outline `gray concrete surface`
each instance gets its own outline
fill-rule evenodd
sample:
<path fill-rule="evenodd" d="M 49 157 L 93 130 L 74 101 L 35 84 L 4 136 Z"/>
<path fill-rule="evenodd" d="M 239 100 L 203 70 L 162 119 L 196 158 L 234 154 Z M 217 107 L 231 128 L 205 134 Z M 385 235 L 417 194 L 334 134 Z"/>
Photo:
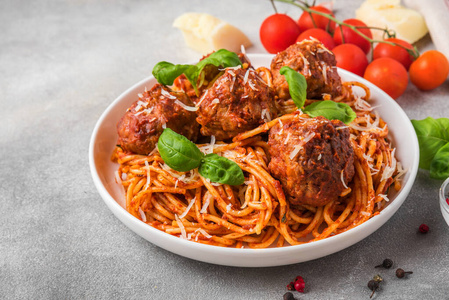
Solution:
<path fill-rule="evenodd" d="M 371 236 L 347 249 L 320 259 L 295 265 L 269 268 L 245 268 L 225 267 L 198 262 L 175 255 L 155 246 L 131 232 L 108 210 L 93 185 L 88 166 L 88 146 L 91 133 L 99 116 L 120 93 L 150 74 L 154 64 L 162 60 L 179 63 L 197 60 L 201 56 L 186 47 L 180 33 L 170 25 L 182 12 L 191 11 L 211 13 L 241 28 L 255 44 L 248 53 L 264 52 L 258 38 L 258 30 L 262 20 L 273 12 L 269 1 L 242 0 L 222 1 L 186 1 L 54 0 L 27 1 L 1 0 L 0 5 L 0 251 L 0 299 L 281 299 L 290 280 L 301 274 L 307 283 L 307 293 L 295 295 L 301 299 L 368 299 L 370 293 L 365 284 L 378 272 L 386 280 L 373 299 L 449 299 L 449 230 L 440 213 L 437 194 L 441 181 L 429 179 L 427 172 L 421 170 L 409 197 L 393 218 Z M 444 86 L 430 92 L 420 92 L 411 85 L 398 101 L 411 119 L 449 117 L 449 85 L 446 81 Z M 372 268 L 386 257 L 393 259 L 397 266 L 415 272 L 405 280 L 394 278 L 394 270 L 381 270 Z M 341 19 L 353 17 L 355 9 L 361 1 L 339 0 L 335 2 L 336 16 Z M 280 4 L 279 10 L 297 18 L 300 10 Z M 434 47 L 427 36 L 417 44 L 421 50 Z M 416 234 L 421 222 L 431 226 L 428 235 Z"/>

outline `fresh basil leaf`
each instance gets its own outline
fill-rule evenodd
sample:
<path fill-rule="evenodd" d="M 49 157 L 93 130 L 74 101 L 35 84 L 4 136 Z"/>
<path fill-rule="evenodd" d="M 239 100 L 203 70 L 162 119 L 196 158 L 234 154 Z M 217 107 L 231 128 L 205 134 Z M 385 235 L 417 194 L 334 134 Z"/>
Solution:
<path fill-rule="evenodd" d="M 182 74 L 185 73 L 189 74 L 195 72 L 196 67 L 191 65 L 175 65 L 169 62 L 161 61 L 154 66 L 152 73 L 153 75 L 160 84 L 167 85 L 172 85 L 175 79 Z"/>
<path fill-rule="evenodd" d="M 301 109 L 304 105 L 306 99 L 307 93 L 307 82 L 304 76 L 298 72 L 287 66 L 285 66 L 280 69 L 280 74 L 284 76 L 289 86 L 289 92 L 292 99 L 297 108 Z"/>
<path fill-rule="evenodd" d="M 449 142 L 442 147 L 438 150 L 430 164 L 430 176 L 431 178 L 440 179 L 444 179 L 449 177 Z"/>
<path fill-rule="evenodd" d="M 209 179 L 213 182 L 232 185 L 239 185 L 244 183 L 244 177 L 243 172 L 239 166 L 235 162 L 230 160 L 226 158 L 213 153 L 205 156 L 200 165 L 198 170 L 200 174 L 204 177 Z"/>
<path fill-rule="evenodd" d="M 172 85 L 175 79 L 182 74 L 184 74 L 194 88 L 196 93 L 198 94 L 197 85 L 198 78 L 206 66 L 213 65 L 218 68 L 234 67 L 242 64 L 236 53 L 224 49 L 220 49 L 199 62 L 195 65 L 181 64 L 175 65 L 169 62 L 164 61 L 157 63 L 153 69 L 152 73 L 158 82 L 164 85 Z"/>
<path fill-rule="evenodd" d="M 330 120 L 336 119 L 341 121 L 347 124 L 351 123 L 356 117 L 356 113 L 352 109 L 350 106 L 344 103 L 339 103 L 329 100 L 321 101 L 315 102 L 309 105 L 303 109 L 303 112 L 307 114 L 312 117 L 322 116 Z"/>
<path fill-rule="evenodd" d="M 199 166 L 204 155 L 195 144 L 182 135 L 179 134 L 168 128 L 166 128 L 158 139 L 158 149 L 161 157 L 168 166 L 176 171 L 185 172 L 193 169 Z"/>
<path fill-rule="evenodd" d="M 420 151 L 420 158 L 419 167 L 425 169 L 430 169 L 431 163 L 439 149 L 445 145 L 449 142 L 449 118 L 443 118 L 435 119 L 433 118 L 429 117 L 422 120 L 411 120 L 418 138 L 419 145 Z"/>
<path fill-rule="evenodd" d="M 207 57 L 196 64 L 196 65 L 198 69 L 198 74 L 208 65 L 213 65 L 220 68 L 235 67 L 241 65 L 241 62 L 237 54 L 233 52 L 229 51 L 225 49 L 221 49 L 214 52 L 212 53 Z"/>

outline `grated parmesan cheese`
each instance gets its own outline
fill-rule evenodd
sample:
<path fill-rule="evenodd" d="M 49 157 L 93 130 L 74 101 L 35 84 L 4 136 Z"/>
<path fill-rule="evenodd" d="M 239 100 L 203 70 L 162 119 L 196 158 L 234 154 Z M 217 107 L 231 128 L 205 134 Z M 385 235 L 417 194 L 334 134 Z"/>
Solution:
<path fill-rule="evenodd" d="M 310 133 L 306 135 L 303 141 L 303 144 L 305 144 L 311 140 L 315 135 L 315 132 L 310 132 Z"/>
<path fill-rule="evenodd" d="M 299 152 L 301 150 L 302 146 L 303 145 L 296 145 L 294 148 L 294 149 L 290 154 L 289 156 L 290 160 L 293 160 Z"/>
<path fill-rule="evenodd" d="M 290 138 L 290 132 L 289 133 L 288 131 L 287 136 L 285 140 L 284 143 L 285 146 L 287 144 Z"/>
<path fill-rule="evenodd" d="M 378 194 L 378 196 L 382 198 L 387 202 L 389 202 L 389 199 L 386 194 Z"/>
<path fill-rule="evenodd" d="M 278 133 L 278 134 L 282 134 L 283 133 L 283 129 L 284 127 L 282 122 L 281 119 L 278 119 L 280 127 L 281 127 L 281 129 Z"/>
<path fill-rule="evenodd" d="M 247 83 L 250 70 L 248 68 L 244 76 L 243 83 L 245 85 Z"/>
<path fill-rule="evenodd" d="M 203 205 L 201 211 L 200 209 L 200 213 L 206 213 L 210 203 L 210 197 L 206 197 L 206 199 Z"/>
<path fill-rule="evenodd" d="M 187 237 L 185 228 L 177 214 L 175 214 L 175 217 L 177 224 L 181 231 L 181 238 L 185 239 L 189 239 Z"/>
<path fill-rule="evenodd" d="M 181 102 L 180 100 L 176 99 L 174 103 L 177 104 L 183 108 L 188 111 L 194 112 L 198 110 L 200 108 L 196 106 L 194 107 L 188 106 Z"/>
<path fill-rule="evenodd" d="M 348 189 L 348 187 L 345 182 L 344 179 L 344 170 L 342 170 L 341 173 L 341 181 L 345 189 Z"/>
<path fill-rule="evenodd" d="M 161 90 L 161 94 L 164 96 L 168 97 L 170 99 L 178 99 L 173 95 L 169 93 L 169 92 L 162 88 Z"/>
<path fill-rule="evenodd" d="M 147 181 L 145 185 L 145 189 L 148 189 L 149 186 L 151 181 L 150 171 L 150 167 L 148 161 L 145 161 L 145 165 L 147 168 Z"/>
<path fill-rule="evenodd" d="M 391 177 L 394 173 L 396 169 L 396 163 L 395 152 L 396 148 L 394 148 L 391 153 L 391 164 L 390 166 L 386 166 L 383 173 L 382 174 L 381 181 L 383 181 Z"/>
<path fill-rule="evenodd" d="M 188 213 L 195 202 L 196 198 L 195 196 L 190 202 L 186 209 L 179 217 L 181 219 L 183 219 Z"/>
<path fill-rule="evenodd" d="M 147 221 L 146 216 L 144 212 L 141 208 L 140 206 L 138 209 L 138 210 L 141 218 L 143 222 L 146 222 Z"/>
<path fill-rule="evenodd" d="M 269 122 L 271 121 L 271 116 L 268 109 L 265 108 L 261 110 L 261 117 L 264 121 Z"/>

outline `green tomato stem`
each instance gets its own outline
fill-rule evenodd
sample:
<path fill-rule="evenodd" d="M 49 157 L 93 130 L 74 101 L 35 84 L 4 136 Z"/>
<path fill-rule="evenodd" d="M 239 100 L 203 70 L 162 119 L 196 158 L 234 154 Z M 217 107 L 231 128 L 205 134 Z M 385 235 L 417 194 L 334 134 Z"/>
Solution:
<path fill-rule="evenodd" d="M 277 0 L 275 1 L 286 3 L 293 5 L 310 14 L 314 14 L 322 16 L 328 19 L 333 21 L 337 24 L 341 25 L 340 28 L 342 35 L 342 40 L 344 44 L 344 39 L 342 27 L 343 26 L 347 27 L 351 29 L 357 34 L 368 41 L 372 45 L 375 43 L 383 43 L 388 44 L 394 46 L 398 46 L 404 49 L 411 55 L 415 58 L 415 59 L 419 57 L 419 53 L 416 47 L 410 49 L 404 46 L 397 43 L 392 42 L 383 40 L 379 40 L 373 39 L 367 36 L 360 31 L 359 28 L 361 29 L 365 28 L 384 31 L 384 34 L 387 34 L 387 36 L 391 37 L 393 32 L 395 37 L 395 32 L 391 30 L 385 28 L 364 26 L 356 26 L 342 22 L 329 14 L 313 10 L 307 4 L 302 1 L 288 0 Z M 316 26 L 315 22 L 311 17 L 314 26 Z"/>

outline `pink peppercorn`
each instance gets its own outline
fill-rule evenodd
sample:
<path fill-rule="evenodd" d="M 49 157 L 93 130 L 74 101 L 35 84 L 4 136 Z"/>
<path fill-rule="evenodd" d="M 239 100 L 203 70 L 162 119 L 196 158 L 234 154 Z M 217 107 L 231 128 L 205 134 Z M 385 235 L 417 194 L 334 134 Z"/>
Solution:
<path fill-rule="evenodd" d="M 429 226 L 428 226 L 425 224 L 421 224 L 419 227 L 419 232 L 422 232 L 420 233 L 426 234 L 429 230 Z"/>
<path fill-rule="evenodd" d="M 304 280 L 301 276 L 297 276 L 295 280 L 294 286 L 295 290 L 299 292 L 304 293 L 305 284 Z"/>

